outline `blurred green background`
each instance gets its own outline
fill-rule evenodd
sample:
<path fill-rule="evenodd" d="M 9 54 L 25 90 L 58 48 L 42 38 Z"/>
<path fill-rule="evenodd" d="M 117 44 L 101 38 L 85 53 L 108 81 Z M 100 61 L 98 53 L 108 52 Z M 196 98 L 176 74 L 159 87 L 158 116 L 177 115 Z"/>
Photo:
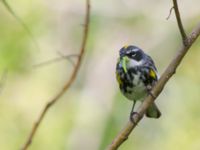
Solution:
<path fill-rule="evenodd" d="M 173 12 L 169 20 L 166 20 L 173 1 L 151 0 L 133 0 L 91 0 L 91 22 L 89 39 L 85 56 L 78 76 L 72 87 L 48 113 L 41 125 L 29 150 L 103 150 L 112 140 L 124 126 L 128 120 L 132 103 L 120 94 L 115 77 L 115 67 L 119 49 L 123 46 L 129 44 L 137 45 L 153 57 L 161 74 L 179 48 L 181 41 L 179 30 Z M 60 61 L 47 66 L 34 68 L 34 65 L 59 56 L 58 52 L 65 54 L 78 54 L 81 42 L 85 10 L 85 0 L 42 0 L 7 0 L 15 12 L 26 24 L 33 34 L 40 47 L 39 50 L 22 26 L 8 11 L 2 3 L 0 3 L 0 74 L 1 77 L 7 69 L 7 75 L 0 90 L 0 150 L 17 150 L 23 145 L 34 123 L 45 104 L 59 92 L 69 77 L 73 67 L 67 60 Z M 119 150 L 144 150 L 148 149 L 161 150 L 200 150 L 200 69 L 200 40 L 197 40 L 190 50 L 175 74 L 168 83 L 156 102 L 162 112 L 162 116 L 159 120 L 145 118 L 141 121 L 128 140 L 121 146 Z M 188 33 L 200 21 L 199 0 L 181 0 L 179 5 L 184 25 Z"/>

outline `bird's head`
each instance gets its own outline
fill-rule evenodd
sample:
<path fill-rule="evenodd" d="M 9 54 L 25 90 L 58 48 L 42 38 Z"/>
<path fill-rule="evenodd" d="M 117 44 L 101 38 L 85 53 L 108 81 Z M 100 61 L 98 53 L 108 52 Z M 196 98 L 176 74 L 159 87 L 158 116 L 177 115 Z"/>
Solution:
<path fill-rule="evenodd" d="M 121 64 L 124 71 L 127 72 L 127 68 L 128 69 L 132 67 L 139 66 L 143 64 L 145 56 L 144 52 L 139 48 L 135 46 L 131 45 L 129 46 L 125 46 L 120 49 L 119 54 L 119 60 L 118 60 L 120 64 Z"/>

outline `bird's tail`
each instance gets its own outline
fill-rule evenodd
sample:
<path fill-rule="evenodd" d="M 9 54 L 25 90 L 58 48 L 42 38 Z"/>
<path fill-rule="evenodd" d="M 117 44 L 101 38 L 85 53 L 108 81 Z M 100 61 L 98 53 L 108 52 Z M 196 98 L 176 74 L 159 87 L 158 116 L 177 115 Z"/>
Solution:
<path fill-rule="evenodd" d="M 146 112 L 146 116 L 150 118 L 159 118 L 161 115 L 161 113 L 159 109 L 158 108 L 154 102 L 152 105 L 150 105 Z"/>

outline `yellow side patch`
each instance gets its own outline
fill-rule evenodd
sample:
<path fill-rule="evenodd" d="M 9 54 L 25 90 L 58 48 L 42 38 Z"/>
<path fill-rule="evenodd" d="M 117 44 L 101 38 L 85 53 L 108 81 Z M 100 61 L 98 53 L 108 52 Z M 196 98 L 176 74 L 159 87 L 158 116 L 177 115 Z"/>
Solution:
<path fill-rule="evenodd" d="M 122 81 L 119 74 L 117 73 L 119 72 L 116 72 L 116 76 L 117 80 L 120 85 L 122 84 Z"/>
<path fill-rule="evenodd" d="M 156 78 L 156 74 L 154 70 L 151 69 L 149 73 L 150 76 L 155 79 Z"/>
<path fill-rule="evenodd" d="M 122 48 L 127 49 L 128 47 L 128 45 L 126 45 Z"/>

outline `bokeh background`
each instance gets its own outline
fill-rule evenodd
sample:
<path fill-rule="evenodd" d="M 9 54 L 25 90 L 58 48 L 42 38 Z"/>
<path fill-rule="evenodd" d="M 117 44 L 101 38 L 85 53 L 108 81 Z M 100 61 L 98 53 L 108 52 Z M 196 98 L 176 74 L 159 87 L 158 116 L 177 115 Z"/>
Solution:
<path fill-rule="evenodd" d="M 132 103 L 124 98 L 119 91 L 115 76 L 115 67 L 119 49 L 124 45 L 131 44 L 137 45 L 153 57 L 161 74 L 179 48 L 181 40 L 174 13 L 172 13 L 170 19 L 166 20 L 173 1 L 149 0 L 91 0 L 91 16 L 89 40 L 83 62 L 76 81 L 67 93 L 50 110 L 41 125 L 29 150 L 104 150 L 112 140 L 124 126 L 128 120 Z M 85 9 L 85 0 L 17 0 L 7 0 L 15 12 L 25 23 L 31 31 L 40 48 L 36 46 L 23 26 L 12 16 L 1 2 L 0 7 L 0 74 L 1 78 L 0 109 L 0 150 L 15 150 L 20 148 L 24 143 L 35 121 L 46 103 L 58 93 L 66 82 L 73 68 L 69 61 L 64 60 L 40 67 L 33 67 L 36 65 L 59 56 L 58 52 L 66 55 L 79 53 L 83 29 Z M 161 150 L 200 150 L 200 68 L 200 40 L 197 40 L 188 53 L 174 76 L 170 80 L 156 102 L 162 112 L 162 116 L 159 120 L 144 118 L 125 143 L 121 146 L 119 150 L 144 150 L 148 149 Z M 200 19 L 200 0 L 181 0 L 179 5 L 184 25 L 188 34 Z"/>

